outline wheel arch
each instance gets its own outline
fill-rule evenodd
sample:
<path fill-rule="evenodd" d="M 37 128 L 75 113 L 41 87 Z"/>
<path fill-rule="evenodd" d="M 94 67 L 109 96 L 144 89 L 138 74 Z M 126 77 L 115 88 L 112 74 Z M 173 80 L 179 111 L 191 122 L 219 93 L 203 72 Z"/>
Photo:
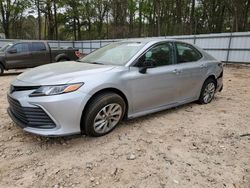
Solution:
<path fill-rule="evenodd" d="M 111 87 L 109 88 L 104 88 L 94 93 L 87 102 L 82 112 L 81 117 L 80 124 L 81 132 L 84 133 L 84 124 L 83 126 L 84 114 L 85 114 L 88 107 L 93 100 L 99 95 L 104 93 L 108 93 L 111 92 L 117 94 L 121 97 L 122 97 L 124 101 L 126 106 L 125 110 L 124 119 L 128 118 L 127 117 L 129 105 L 128 100 L 125 94 L 120 90 L 116 88 Z"/>
<path fill-rule="evenodd" d="M 209 79 L 213 79 L 215 81 L 216 85 L 217 88 L 217 79 L 215 75 L 209 75 L 205 80 L 203 83 L 203 84 Z"/>
<path fill-rule="evenodd" d="M 65 54 L 60 54 L 55 57 L 55 61 L 58 62 L 63 59 L 67 60 L 68 61 L 71 59 Z"/>

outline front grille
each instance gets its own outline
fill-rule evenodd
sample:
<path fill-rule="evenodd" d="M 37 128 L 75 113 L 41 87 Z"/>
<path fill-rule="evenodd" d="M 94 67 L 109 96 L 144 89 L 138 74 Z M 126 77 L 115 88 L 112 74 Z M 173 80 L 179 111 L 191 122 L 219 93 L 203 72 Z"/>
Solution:
<path fill-rule="evenodd" d="M 34 90 L 39 88 L 41 86 L 17 86 L 11 85 L 10 88 L 10 93 L 12 93 L 16 91 L 21 91 Z"/>
<path fill-rule="evenodd" d="M 42 108 L 38 107 L 22 107 L 20 103 L 16 100 L 8 96 L 8 100 L 10 107 L 10 111 L 13 116 L 20 122 L 27 127 L 40 128 L 44 129 L 48 129 L 55 128 L 56 125 L 55 124 L 51 118 L 46 114 Z"/>

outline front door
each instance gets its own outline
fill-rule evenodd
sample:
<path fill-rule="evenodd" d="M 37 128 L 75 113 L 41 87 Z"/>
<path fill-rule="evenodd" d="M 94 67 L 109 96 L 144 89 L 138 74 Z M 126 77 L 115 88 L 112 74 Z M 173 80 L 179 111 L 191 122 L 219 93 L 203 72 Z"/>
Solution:
<path fill-rule="evenodd" d="M 29 48 L 29 44 L 24 42 L 20 43 L 18 43 L 14 45 L 6 51 L 6 64 L 8 69 L 15 68 L 26 68 L 30 67 L 31 61 L 31 56 Z"/>
<path fill-rule="evenodd" d="M 136 113 L 154 109 L 162 107 L 176 103 L 177 99 L 177 94 L 180 83 L 178 83 L 178 71 L 174 62 L 175 59 L 174 56 L 173 44 L 169 42 L 165 42 L 156 45 L 151 48 L 140 57 L 135 67 L 131 67 L 131 70 L 128 77 L 128 84 L 131 90 L 131 94 L 133 99 L 133 109 L 134 113 Z M 138 70 L 139 68 L 145 61 L 150 61 L 155 63 L 154 68 L 148 68 L 145 74 L 140 73 Z"/>

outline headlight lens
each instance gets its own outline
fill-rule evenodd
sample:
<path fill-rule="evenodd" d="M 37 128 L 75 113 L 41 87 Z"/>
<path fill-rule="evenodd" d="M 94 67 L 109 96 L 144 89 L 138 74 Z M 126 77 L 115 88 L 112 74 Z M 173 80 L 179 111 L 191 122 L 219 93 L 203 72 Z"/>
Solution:
<path fill-rule="evenodd" d="M 29 95 L 31 97 L 44 96 L 48 96 L 62 94 L 72 92 L 77 90 L 84 84 L 82 83 L 78 83 L 74 84 L 67 84 L 63 85 L 47 86 L 42 86 Z"/>

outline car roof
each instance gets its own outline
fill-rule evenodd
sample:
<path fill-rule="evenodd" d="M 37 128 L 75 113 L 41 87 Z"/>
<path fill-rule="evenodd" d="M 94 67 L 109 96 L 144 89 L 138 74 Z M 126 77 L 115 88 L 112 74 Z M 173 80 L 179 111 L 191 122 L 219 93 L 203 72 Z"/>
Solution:
<path fill-rule="evenodd" d="M 144 44 L 151 43 L 164 42 L 164 41 L 168 42 L 166 41 L 177 42 L 181 42 L 185 43 L 187 42 L 182 42 L 184 41 L 168 38 L 135 38 L 131 39 L 127 39 L 125 40 L 123 39 L 118 42 L 132 42 L 137 43 L 135 42 Z"/>

